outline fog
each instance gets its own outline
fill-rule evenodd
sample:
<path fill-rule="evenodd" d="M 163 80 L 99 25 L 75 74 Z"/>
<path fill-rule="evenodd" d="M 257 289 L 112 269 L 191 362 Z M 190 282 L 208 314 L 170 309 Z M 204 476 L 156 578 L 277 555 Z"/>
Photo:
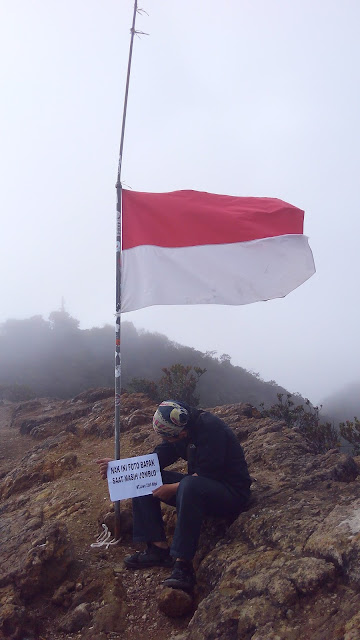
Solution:
<path fill-rule="evenodd" d="M 123 315 L 137 327 L 166 334 L 171 339 L 203 351 L 211 350 L 231 354 L 231 361 L 317 403 L 342 388 L 360 381 L 358 325 L 359 235 L 358 189 L 360 136 L 358 71 L 360 48 L 358 33 L 360 6 L 358 0 L 292 0 L 196 0 L 144 0 L 136 28 L 149 34 L 135 39 L 122 174 L 124 184 L 138 191 L 163 191 L 193 189 L 234 195 L 279 197 L 305 210 L 305 227 L 315 259 L 317 274 L 284 299 L 238 307 L 200 305 L 192 307 L 154 307 Z M 131 0 L 73 0 L 62 4 L 40 0 L 4 0 L 1 5 L 0 28 L 1 82 L 0 233 L 0 321 L 40 314 L 45 318 L 62 303 L 83 329 L 115 322 L 115 188 L 124 88 L 133 4 Z"/>

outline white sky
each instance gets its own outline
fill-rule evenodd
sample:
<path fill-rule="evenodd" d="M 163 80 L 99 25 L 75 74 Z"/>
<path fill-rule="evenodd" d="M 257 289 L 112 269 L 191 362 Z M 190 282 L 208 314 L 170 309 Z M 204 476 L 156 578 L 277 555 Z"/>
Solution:
<path fill-rule="evenodd" d="M 305 233 L 309 236 L 318 274 L 284 299 L 244 306 L 157 307 L 125 314 L 136 326 L 168 335 L 172 339 L 199 349 L 230 353 L 233 362 L 317 401 L 350 382 L 360 380 L 359 335 L 359 175 L 360 126 L 359 122 L 360 4 L 358 0 L 142 0 L 141 6 L 150 14 L 138 17 L 137 28 L 151 35 L 135 39 L 122 176 L 124 184 L 141 191 L 192 189 L 233 195 L 278 197 L 306 210 Z M 115 188 L 122 110 L 133 0 L 0 0 L 0 96 L 0 321 L 40 314 L 46 317 L 65 300 L 66 309 L 86 328 L 114 322 Z"/>

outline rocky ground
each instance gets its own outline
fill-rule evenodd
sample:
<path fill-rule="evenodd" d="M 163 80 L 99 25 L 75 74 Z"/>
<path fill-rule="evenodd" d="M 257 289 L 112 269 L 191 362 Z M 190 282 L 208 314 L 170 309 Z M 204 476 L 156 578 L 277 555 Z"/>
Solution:
<path fill-rule="evenodd" d="M 1 554 L 0 577 L 0 636 L 17 640 L 120 640 L 308 640 L 360 640 L 360 498 L 359 461 L 334 450 L 315 456 L 299 434 L 241 404 L 212 409 L 232 427 L 243 445 L 254 482 L 251 507 L 233 523 L 211 520 L 205 522 L 196 559 L 198 586 L 194 600 L 183 592 L 162 588 L 161 583 L 169 571 L 156 568 L 138 572 L 123 569 L 123 556 L 137 548 L 131 543 L 131 506 L 127 500 L 121 506 L 122 542 L 108 547 L 92 547 L 104 523 L 113 530 L 114 518 L 106 482 L 101 481 L 94 461 L 100 457 L 113 457 L 113 390 L 102 389 L 86 392 L 71 401 L 41 399 L 18 405 L 0 406 L 0 508 Z M 151 451 L 157 440 L 151 428 L 151 418 L 155 408 L 144 395 L 122 395 L 122 458 Z M 174 511 L 166 507 L 163 514 L 170 537 L 175 519 Z"/>

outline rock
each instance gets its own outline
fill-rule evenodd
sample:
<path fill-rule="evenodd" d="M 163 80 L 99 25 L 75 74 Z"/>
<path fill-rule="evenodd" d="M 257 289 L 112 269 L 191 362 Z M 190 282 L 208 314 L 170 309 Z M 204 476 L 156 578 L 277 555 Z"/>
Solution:
<path fill-rule="evenodd" d="M 313 553 L 332 562 L 341 569 L 351 582 L 359 589 L 360 585 L 360 498 L 354 500 L 349 504 L 335 506 L 324 520 L 317 526 L 305 545 L 305 551 Z"/>
<path fill-rule="evenodd" d="M 86 437 L 93 436 L 97 436 L 99 437 L 101 433 L 98 425 L 96 421 L 90 420 L 86 422 L 86 423 L 83 427 L 83 432 Z"/>
<path fill-rule="evenodd" d="M 159 610 L 169 617 L 174 618 L 180 617 L 190 614 L 194 609 L 194 601 L 193 597 L 184 591 L 179 589 L 163 588 L 157 598 Z"/>
<path fill-rule="evenodd" d="M 0 496 L 5 499 L 16 493 L 23 492 L 32 486 L 48 482 L 60 477 L 63 473 L 74 468 L 77 462 L 77 457 L 75 453 L 71 452 L 67 453 L 63 456 L 57 459 L 47 459 L 45 453 L 67 443 L 70 451 L 77 440 L 75 436 L 63 432 L 50 438 L 30 452 L 21 460 L 21 464 L 6 475 L 0 484 Z"/>
<path fill-rule="evenodd" d="M 350 588 L 344 601 L 344 592 L 338 584 L 340 566 L 345 580 L 358 589 L 359 581 L 360 485 L 358 481 L 358 469 L 353 459 L 336 451 L 314 456 L 300 434 L 267 419 L 261 419 L 250 428 L 244 445 L 251 472 L 256 478 L 253 500 L 247 512 L 241 514 L 220 538 L 210 534 L 203 549 L 200 544 L 198 555 L 201 559 L 197 574 L 202 599 L 185 632 L 175 637 L 179 640 L 237 639 L 248 640 L 302 640 L 305 636 L 317 640 L 325 638 L 344 640 L 335 621 L 354 619 L 354 629 L 358 623 L 356 616 L 359 598 L 354 596 Z M 341 494 L 343 505 L 334 505 L 334 500 L 339 500 Z M 250 427 L 247 421 L 241 428 L 243 432 Z M 219 542 L 209 549 L 211 540 Z M 333 594 L 339 589 L 339 599 Z M 336 491 L 332 487 L 331 482 L 336 483 Z"/>
<path fill-rule="evenodd" d="M 120 575 L 111 570 L 104 572 L 103 578 L 105 578 L 102 604 L 99 609 L 95 612 L 92 623 L 95 632 L 103 632 L 107 633 L 124 631 L 126 624 L 127 605 L 126 602 L 126 592 L 122 584 Z"/>
<path fill-rule="evenodd" d="M 42 525 L 41 519 L 26 519 L 26 511 L 11 513 L 1 519 L 1 529 L 3 557 L 0 567 L 0 603 L 1 607 L 0 623 L 5 631 L 5 635 L 9 634 L 22 639 L 25 632 L 29 634 L 31 630 L 36 628 L 38 621 L 37 617 L 28 605 L 34 598 L 51 592 L 65 576 L 73 560 L 73 549 L 65 526 L 59 523 L 54 523 Z"/>
<path fill-rule="evenodd" d="M 225 535 L 233 521 L 233 518 L 214 518 L 208 517 L 204 519 L 201 531 L 198 550 L 194 559 L 194 567 L 197 568 L 203 559 Z M 174 519 L 173 526 L 175 529 L 176 515 L 173 509 L 173 517 Z M 170 520 L 171 515 L 169 515 Z"/>
<path fill-rule="evenodd" d="M 21 635 L 21 630 L 26 629 L 31 633 L 34 628 L 34 621 L 32 621 L 28 615 L 26 608 L 21 602 L 12 585 L 7 585 L 9 586 L 0 589 L 0 638 L 11 637 L 15 637 Z"/>
<path fill-rule="evenodd" d="M 360 636 L 360 613 L 358 613 L 354 616 L 346 623 L 345 628 L 344 640 L 359 640 Z"/>
<path fill-rule="evenodd" d="M 128 540 L 132 539 L 133 523 L 132 509 L 132 505 L 131 500 L 125 500 L 121 502 L 120 513 L 120 526 L 121 540 Z M 113 536 L 115 535 L 115 514 L 113 510 L 105 513 L 101 512 L 98 517 L 98 523 L 101 528 L 102 523 L 106 525 Z"/>
<path fill-rule="evenodd" d="M 89 611 L 89 605 L 85 603 L 82 603 L 73 610 L 64 616 L 58 627 L 62 631 L 69 633 L 74 633 L 81 630 L 84 626 L 88 624 L 91 618 Z"/>
<path fill-rule="evenodd" d="M 94 631 L 94 630 L 90 628 L 87 630 L 83 630 L 81 637 L 81 640 L 108 640 L 108 635 L 102 632 Z"/>
<path fill-rule="evenodd" d="M 144 441 L 148 434 L 143 432 L 138 432 L 140 433 L 133 433 L 132 436 L 132 442 L 136 445 L 140 444 L 140 443 L 144 442 Z"/>
<path fill-rule="evenodd" d="M 165 572 L 157 568 L 132 573 L 123 569 L 123 555 L 132 552 L 126 541 L 131 535 L 132 512 L 130 500 L 121 503 L 122 542 L 107 549 L 91 549 L 97 521 L 113 530 L 114 512 L 110 505 L 106 485 L 100 482 L 94 458 L 113 455 L 113 389 L 105 391 L 92 390 L 72 401 L 43 399 L 20 405 L 15 410 L 11 429 L 17 430 L 21 453 L 16 461 L 2 459 L 0 521 L 2 560 L 0 567 L 0 633 L 13 640 L 58 637 L 73 633 L 86 640 L 103 640 L 119 634 L 127 640 L 131 637 L 156 637 L 156 624 L 160 637 L 187 640 L 358 640 L 360 600 L 360 461 L 335 450 L 316 455 L 300 433 L 273 419 L 261 417 L 253 407 L 241 403 L 215 408 L 214 412 L 231 426 L 244 448 L 253 482 L 251 503 L 234 521 L 208 518 L 204 521 L 195 562 L 198 583 L 195 603 L 186 592 L 158 588 Z M 155 407 L 144 394 L 123 394 L 122 398 L 122 457 L 150 452 L 159 440 L 149 425 Z M 162 505 L 166 534 L 170 540 L 176 523 L 176 512 L 169 505 Z M 179 461 L 172 468 L 184 472 L 187 463 Z M 2 420 L 10 418 L 11 406 L 1 411 Z M 29 448 L 29 433 L 38 438 Z M 19 434 L 21 424 L 28 433 Z M 59 623 L 65 631 L 56 632 Z"/>
<path fill-rule="evenodd" d="M 76 422 L 81 418 L 88 415 L 92 408 L 91 404 L 86 406 L 80 406 L 76 409 L 67 407 L 63 407 L 63 411 L 52 410 L 49 415 L 45 416 L 41 413 L 30 418 L 22 419 L 21 413 L 16 415 L 13 419 L 12 424 L 15 428 L 18 426 L 21 434 L 28 434 L 37 439 L 43 439 L 57 434 L 64 430 L 69 431 L 76 431 Z"/>
<path fill-rule="evenodd" d="M 104 578 L 106 576 L 96 577 L 91 577 L 86 579 L 84 586 L 73 594 L 72 602 L 72 606 L 75 607 L 83 603 L 89 603 L 97 601 L 103 597 L 104 586 L 103 585 L 103 580 L 100 578 Z"/>
<path fill-rule="evenodd" d="M 111 387 L 105 388 L 89 389 L 79 394 L 72 399 L 72 403 L 76 403 L 80 401 L 83 403 L 91 403 L 93 404 L 97 402 L 111 397 L 112 399 L 114 396 L 114 389 Z"/>
<path fill-rule="evenodd" d="M 57 585 L 65 575 L 73 559 L 73 549 L 68 534 L 66 526 L 58 522 L 43 525 L 33 530 L 33 521 L 27 522 L 26 517 L 26 511 L 19 513 L 11 514 L 2 517 L 1 524 L 3 560 L 0 566 L 0 586 L 14 584 L 22 598 L 30 599 L 44 588 L 48 589 Z"/>
<path fill-rule="evenodd" d="M 126 428 L 131 429 L 136 426 L 140 425 L 147 424 L 147 425 L 152 423 L 152 414 L 145 412 L 140 409 L 137 409 L 131 413 L 125 421 Z"/>
<path fill-rule="evenodd" d="M 50 417 L 45 417 L 40 420 L 35 419 L 27 420 L 22 421 L 20 425 L 20 433 L 24 435 L 25 434 L 30 434 L 33 430 L 38 429 L 50 421 Z"/>
<path fill-rule="evenodd" d="M 57 522 L 45 526 L 30 539 L 31 546 L 26 555 L 23 566 L 15 577 L 15 583 L 20 590 L 21 597 L 26 600 L 31 600 L 35 594 L 44 589 L 48 590 L 55 585 L 59 583 L 66 574 L 73 560 L 73 549 L 68 534 L 66 526 Z"/>
<path fill-rule="evenodd" d="M 216 583 L 216 587 L 200 605 L 194 617 L 199 619 L 205 638 L 211 631 L 214 619 L 218 620 L 216 615 L 208 615 L 208 610 L 222 610 L 221 619 L 227 616 L 231 619 L 238 620 L 239 638 L 269 621 L 276 621 L 283 617 L 290 606 L 297 602 L 300 595 L 309 595 L 315 593 L 326 584 L 330 591 L 335 582 L 336 570 L 333 564 L 313 558 L 300 558 L 293 554 L 288 555 L 275 550 L 249 550 L 244 546 L 238 550 L 236 544 L 229 543 L 229 547 L 220 553 L 213 552 L 199 571 L 199 580 L 204 581 L 213 573 L 214 564 L 209 561 L 212 554 L 216 559 L 216 569 L 219 577 Z"/>
<path fill-rule="evenodd" d="M 58 459 L 55 460 L 52 466 L 53 468 L 53 478 L 56 479 L 62 476 L 65 471 L 72 471 L 77 465 L 77 454 L 73 452 L 69 452 L 64 455 Z"/>
<path fill-rule="evenodd" d="M 104 409 L 104 405 L 102 402 L 98 401 L 93 406 L 91 412 L 97 414 L 103 411 Z"/>
<path fill-rule="evenodd" d="M 318 459 L 311 459 L 304 467 L 303 474 L 308 476 L 312 482 L 316 479 L 317 481 L 322 480 L 329 480 L 339 482 L 354 482 L 359 474 L 358 468 L 353 458 L 346 454 L 340 454 L 338 450 L 330 450 L 321 456 L 320 460 Z"/>
<path fill-rule="evenodd" d="M 36 411 L 40 410 L 44 411 L 44 404 L 40 399 L 36 399 L 17 404 L 14 409 L 12 414 L 11 427 L 13 427 L 16 420 L 22 415 L 28 415 Z"/>
<path fill-rule="evenodd" d="M 75 583 L 72 581 L 67 581 L 62 583 L 60 587 L 56 590 L 52 598 L 52 603 L 56 605 L 66 607 L 64 608 L 69 608 L 75 588 Z"/>

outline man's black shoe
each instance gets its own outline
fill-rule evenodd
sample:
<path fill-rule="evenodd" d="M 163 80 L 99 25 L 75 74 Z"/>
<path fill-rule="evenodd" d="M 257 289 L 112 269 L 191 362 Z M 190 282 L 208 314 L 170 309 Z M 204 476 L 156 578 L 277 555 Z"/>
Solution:
<path fill-rule="evenodd" d="M 156 566 L 165 567 L 172 567 L 174 563 L 174 559 L 170 556 L 169 549 L 164 549 L 150 543 L 149 542 L 146 551 L 137 552 L 124 558 L 124 563 L 127 568 L 144 568 Z"/>
<path fill-rule="evenodd" d="M 191 563 L 187 563 L 180 560 L 177 560 L 175 563 L 174 568 L 171 575 L 163 582 L 164 586 L 173 588 L 180 589 L 187 591 L 192 591 L 196 583 L 196 579 L 195 575 L 194 570 Z"/>

